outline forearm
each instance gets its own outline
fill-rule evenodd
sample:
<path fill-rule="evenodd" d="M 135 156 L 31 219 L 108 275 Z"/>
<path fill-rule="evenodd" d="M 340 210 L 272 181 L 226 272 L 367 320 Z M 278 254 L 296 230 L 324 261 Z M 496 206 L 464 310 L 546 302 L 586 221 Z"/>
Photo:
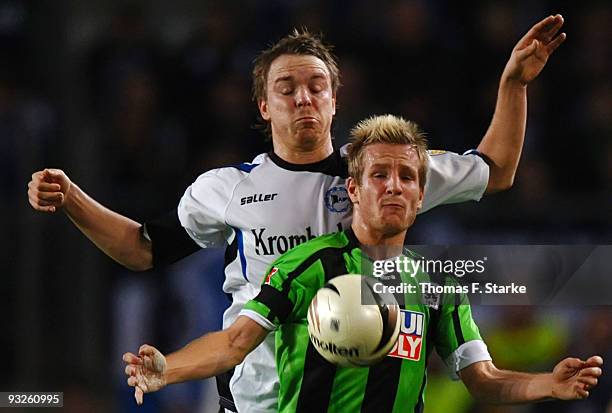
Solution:
<path fill-rule="evenodd" d="M 89 196 L 73 183 L 70 188 L 70 192 L 63 209 L 66 214 L 82 233 L 90 239 L 98 248 L 119 263 L 130 269 L 137 271 L 143 271 L 152 267 L 152 252 L 151 243 L 142 236 L 140 224 L 128 218 L 114 212 L 100 204 Z"/>
<path fill-rule="evenodd" d="M 501 370 L 496 370 L 488 375 L 488 379 L 479 381 L 477 385 L 470 386 L 469 389 L 472 395 L 479 400 L 490 403 L 521 403 L 541 401 L 552 398 L 552 383 L 550 374 L 533 374 Z"/>
<path fill-rule="evenodd" d="M 512 186 L 522 150 L 525 135 L 527 112 L 527 86 L 516 80 L 512 80 L 502 76 L 499 87 L 495 111 L 490 126 L 478 147 L 479 151 L 490 160 L 490 178 L 486 193 L 490 193 L 507 189 Z"/>
<path fill-rule="evenodd" d="M 233 340 L 228 330 L 224 330 L 205 335 L 193 341 L 181 349 L 167 356 L 167 384 L 171 384 L 212 377 L 227 371 L 239 364 L 250 350 L 237 345 L 235 339 Z"/>

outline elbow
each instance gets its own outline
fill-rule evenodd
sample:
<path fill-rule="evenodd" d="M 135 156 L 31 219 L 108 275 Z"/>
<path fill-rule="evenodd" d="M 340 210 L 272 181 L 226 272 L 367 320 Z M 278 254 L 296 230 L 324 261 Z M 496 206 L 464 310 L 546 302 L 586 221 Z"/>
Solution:
<path fill-rule="evenodd" d="M 499 377 L 499 370 L 494 366 L 492 362 L 478 362 L 466 368 L 459 373 L 462 380 L 471 395 L 480 402 L 491 403 L 495 404 L 500 402 L 500 396 L 495 385 Z"/>
<path fill-rule="evenodd" d="M 228 366 L 227 370 L 228 370 L 240 364 L 244 361 L 245 358 L 247 353 L 243 352 L 239 350 L 233 350 L 231 353 L 230 357 L 228 359 L 230 365 Z"/>
<path fill-rule="evenodd" d="M 152 255 L 150 251 L 143 250 L 145 251 L 140 251 L 127 255 L 120 255 L 116 257 L 113 257 L 119 264 L 128 269 L 135 272 L 143 272 L 153 268 Z"/>
<path fill-rule="evenodd" d="M 141 261 L 137 261 L 133 262 L 121 262 L 122 265 L 126 268 L 132 271 L 137 272 L 143 272 L 148 270 L 152 268 L 153 267 L 151 262 Z"/>
<path fill-rule="evenodd" d="M 494 171 L 492 166 L 486 192 L 488 194 L 505 191 L 510 189 L 514 185 L 515 175 L 514 171 L 508 172 Z"/>
<path fill-rule="evenodd" d="M 122 254 L 116 261 L 129 270 L 136 272 L 143 272 L 153 268 L 153 255 L 151 242 L 141 236 L 139 231 L 136 248 L 128 248 L 125 254 Z"/>

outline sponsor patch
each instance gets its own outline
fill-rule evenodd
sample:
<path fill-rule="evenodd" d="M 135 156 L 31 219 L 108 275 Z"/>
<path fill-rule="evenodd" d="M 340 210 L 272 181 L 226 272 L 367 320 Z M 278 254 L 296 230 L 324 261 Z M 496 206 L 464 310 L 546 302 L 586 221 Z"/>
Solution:
<path fill-rule="evenodd" d="M 401 319 L 400 332 L 398 340 L 389 355 L 389 356 L 417 361 L 420 360 L 422 345 L 423 335 L 425 331 L 425 315 L 420 312 L 405 310 L 401 310 Z"/>

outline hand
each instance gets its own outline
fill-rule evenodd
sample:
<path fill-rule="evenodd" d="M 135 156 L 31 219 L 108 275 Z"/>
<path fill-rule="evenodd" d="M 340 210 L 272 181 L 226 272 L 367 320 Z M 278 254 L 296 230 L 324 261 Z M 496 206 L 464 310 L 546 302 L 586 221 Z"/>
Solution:
<path fill-rule="evenodd" d="M 46 170 L 36 172 L 32 175 L 32 179 L 28 185 L 28 194 L 29 202 L 34 209 L 39 211 L 53 213 L 65 205 L 72 184 L 70 180 L 62 170 L 58 169 L 44 169 Z"/>
<path fill-rule="evenodd" d="M 553 386 L 552 391 L 553 397 L 564 400 L 584 399 L 589 396 L 589 390 L 593 387 L 597 385 L 599 376 L 601 376 L 602 372 L 603 359 L 598 356 L 593 356 L 585 361 L 575 358 L 567 358 L 558 363 L 555 367 L 552 373 Z"/>
<path fill-rule="evenodd" d="M 162 353 L 154 347 L 145 344 L 140 347 L 138 356 L 128 352 L 123 355 L 123 361 L 127 364 L 125 368 L 125 372 L 128 377 L 127 382 L 128 385 L 135 388 L 134 396 L 138 405 L 143 403 L 143 394 L 157 391 L 166 386 L 167 382 L 167 369 L 166 360 Z"/>
<path fill-rule="evenodd" d="M 516 80 L 522 85 L 526 85 L 538 76 L 546 64 L 548 59 L 557 48 L 563 43 L 566 38 L 566 34 L 562 33 L 556 36 L 564 21 L 563 17 L 559 14 L 546 18 L 534 25 L 516 45 L 513 50 L 502 75 L 502 79 Z"/>

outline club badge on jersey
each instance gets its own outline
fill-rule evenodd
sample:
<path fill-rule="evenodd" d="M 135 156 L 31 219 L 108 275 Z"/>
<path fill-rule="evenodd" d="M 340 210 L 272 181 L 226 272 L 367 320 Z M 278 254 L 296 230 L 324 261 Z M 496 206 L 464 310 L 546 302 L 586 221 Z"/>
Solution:
<path fill-rule="evenodd" d="M 325 194 L 325 205 L 329 211 L 337 213 L 341 213 L 345 212 L 350 208 L 351 204 L 346 188 L 343 186 L 335 186 L 328 189 Z"/>
<path fill-rule="evenodd" d="M 265 280 L 265 284 L 267 284 L 269 285 L 271 281 L 271 278 L 278 272 L 278 268 L 274 267 L 273 267 L 266 277 Z"/>
<path fill-rule="evenodd" d="M 401 320 L 399 337 L 389 356 L 416 361 L 420 360 L 422 345 L 423 334 L 425 330 L 425 315 L 420 312 L 405 310 L 401 310 Z"/>

